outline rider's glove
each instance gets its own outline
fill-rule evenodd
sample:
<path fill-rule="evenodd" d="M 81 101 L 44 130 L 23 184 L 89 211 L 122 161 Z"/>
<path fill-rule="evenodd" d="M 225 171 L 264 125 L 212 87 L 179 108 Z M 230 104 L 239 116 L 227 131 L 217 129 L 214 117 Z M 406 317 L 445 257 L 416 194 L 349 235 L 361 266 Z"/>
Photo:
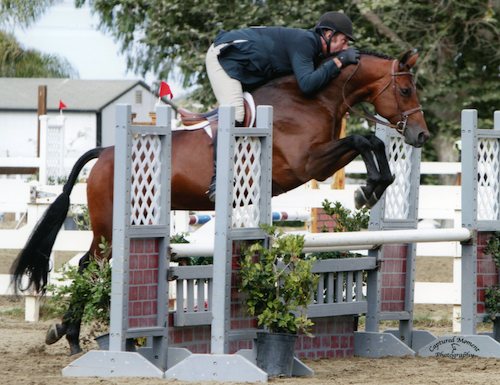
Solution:
<path fill-rule="evenodd" d="M 359 60 L 360 56 L 359 50 L 353 47 L 350 47 L 350 48 L 343 50 L 338 53 L 337 57 L 340 61 L 342 63 L 342 67 L 344 67 L 351 64 L 357 64 Z"/>

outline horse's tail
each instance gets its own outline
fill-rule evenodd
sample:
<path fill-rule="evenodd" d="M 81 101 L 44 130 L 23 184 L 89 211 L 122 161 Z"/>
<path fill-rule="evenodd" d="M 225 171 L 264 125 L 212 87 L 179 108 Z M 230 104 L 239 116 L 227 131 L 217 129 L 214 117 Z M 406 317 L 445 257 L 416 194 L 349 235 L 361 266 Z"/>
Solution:
<path fill-rule="evenodd" d="M 24 291 L 33 286 L 37 292 L 44 292 L 47 284 L 48 274 L 50 270 L 49 262 L 52 249 L 57 235 L 67 215 L 69 208 L 71 192 L 81 170 L 89 161 L 98 157 L 104 149 L 99 147 L 88 151 L 80 157 L 73 167 L 67 181 L 63 187 L 63 191 L 48 208 L 33 230 L 25 246 L 18 255 L 11 268 L 11 272 L 15 291 Z M 28 278 L 28 283 L 23 283 L 23 277 L 25 273 Z"/>

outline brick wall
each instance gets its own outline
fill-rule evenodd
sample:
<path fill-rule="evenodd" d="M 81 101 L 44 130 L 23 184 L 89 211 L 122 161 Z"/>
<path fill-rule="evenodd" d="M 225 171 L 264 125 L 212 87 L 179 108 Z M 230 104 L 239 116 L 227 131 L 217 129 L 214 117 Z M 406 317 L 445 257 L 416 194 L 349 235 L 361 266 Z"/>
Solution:
<path fill-rule="evenodd" d="M 140 327 L 157 326 L 157 299 L 159 251 L 158 239 L 132 239 L 130 245 L 129 272 L 129 286 L 128 305 L 129 327 Z"/>
<path fill-rule="evenodd" d="M 314 325 L 311 331 L 314 337 L 299 335 L 295 347 L 295 353 L 300 358 L 318 359 L 323 358 L 340 358 L 354 356 L 354 333 L 357 323 L 354 316 L 340 316 L 338 317 L 325 317 L 313 319 Z M 230 323 L 232 330 L 251 329 L 257 328 L 257 320 L 249 316 L 246 310 L 244 294 L 239 292 L 239 246 L 236 246 L 232 262 L 231 302 Z M 209 325 L 191 327 L 171 327 L 169 331 L 170 346 L 184 347 L 195 353 L 210 353 L 210 346 L 211 334 Z M 230 341 L 230 354 L 242 349 L 250 349 L 253 345 L 253 341 L 249 339 Z M 171 313 L 168 324 L 173 325 L 173 317 Z"/>
<path fill-rule="evenodd" d="M 405 311 L 405 292 L 406 270 L 406 264 L 407 244 L 399 244 L 397 245 L 383 245 L 384 258 L 381 265 L 382 282 L 381 287 L 381 311 Z"/>
<path fill-rule="evenodd" d="M 492 256 L 484 253 L 484 251 L 489 239 L 493 233 L 489 232 L 478 232 L 477 241 L 477 310 L 478 314 L 482 314 L 486 313 L 484 299 L 485 301 L 485 289 L 490 286 L 499 285 L 499 274 Z"/>
<path fill-rule="evenodd" d="M 311 232 L 315 233 L 320 232 L 333 232 L 334 228 L 335 228 L 336 224 L 335 220 L 330 215 L 326 214 L 323 208 L 312 208 L 311 213 Z"/>

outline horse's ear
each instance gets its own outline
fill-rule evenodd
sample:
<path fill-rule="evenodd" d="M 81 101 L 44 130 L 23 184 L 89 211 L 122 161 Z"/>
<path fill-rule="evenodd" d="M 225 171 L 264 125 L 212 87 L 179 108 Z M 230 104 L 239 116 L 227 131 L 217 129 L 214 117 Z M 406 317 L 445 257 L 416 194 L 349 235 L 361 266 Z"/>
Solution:
<path fill-rule="evenodd" d="M 399 60 L 399 70 L 402 71 L 408 71 L 415 65 L 419 55 L 417 49 L 414 48 L 414 49 L 406 51 L 404 54 L 402 54 Z"/>

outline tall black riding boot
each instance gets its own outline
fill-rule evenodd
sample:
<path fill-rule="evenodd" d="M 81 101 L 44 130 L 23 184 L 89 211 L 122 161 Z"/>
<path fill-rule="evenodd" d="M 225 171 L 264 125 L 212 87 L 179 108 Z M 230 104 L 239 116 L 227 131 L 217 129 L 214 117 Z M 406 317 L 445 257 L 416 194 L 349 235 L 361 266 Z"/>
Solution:
<path fill-rule="evenodd" d="M 215 134 L 213 140 L 213 174 L 207 193 L 208 197 L 211 202 L 215 202 L 216 188 L 216 178 L 217 156 L 217 134 Z"/>

